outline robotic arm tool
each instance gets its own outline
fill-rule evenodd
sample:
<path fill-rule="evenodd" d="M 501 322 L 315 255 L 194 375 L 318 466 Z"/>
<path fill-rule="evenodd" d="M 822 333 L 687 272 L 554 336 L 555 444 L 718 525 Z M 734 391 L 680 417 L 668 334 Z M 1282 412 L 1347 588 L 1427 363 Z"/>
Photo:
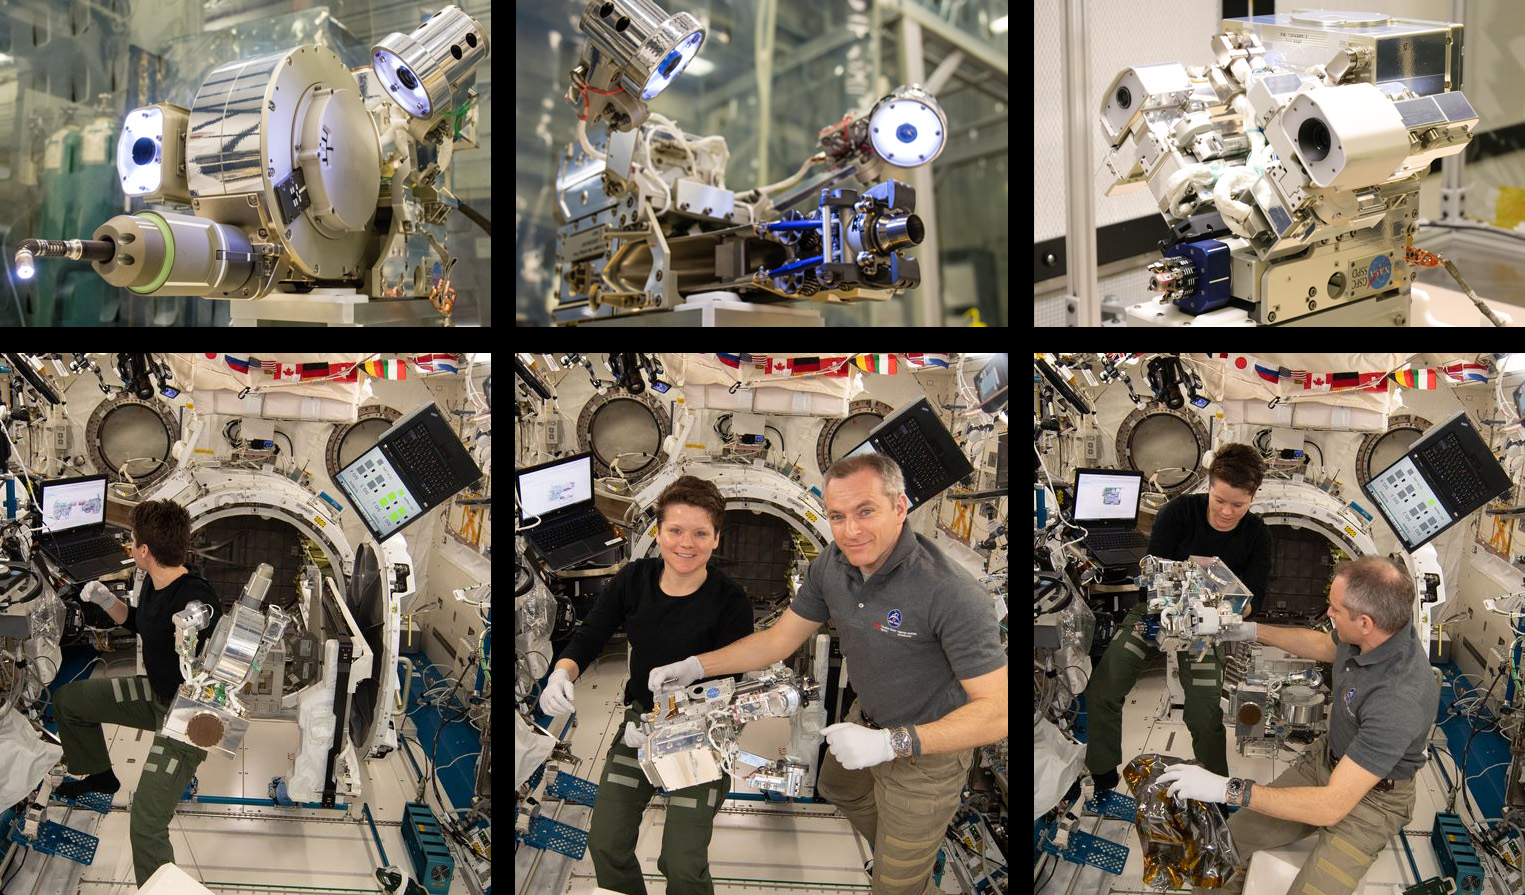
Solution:
<path fill-rule="evenodd" d="M 232 314 L 242 320 L 275 319 L 356 323 L 354 305 L 381 299 L 413 299 L 411 314 L 448 317 L 449 271 L 455 260 L 444 248 L 444 216 L 460 204 L 440 183 L 456 148 L 474 148 L 478 98 L 474 74 L 488 53 L 488 38 L 478 22 L 455 6 L 445 6 L 409 34 L 393 33 L 372 47 L 370 66 L 351 70 L 328 46 L 307 45 L 219 65 L 207 75 L 188 107 L 167 101 L 131 110 L 125 117 L 116 152 L 121 188 L 129 199 L 188 206 L 189 214 L 157 208 L 114 217 L 100 225 L 89 240 L 24 240 L 17 249 L 18 274 L 35 276 L 37 259 L 51 257 L 88 261 L 105 281 L 143 296 L 200 296 L 237 302 L 268 299 L 263 305 L 238 307 Z M 327 302 L 330 310 L 300 309 L 295 305 Z"/>
<path fill-rule="evenodd" d="M 1237 628 L 1244 621 L 1243 612 L 1253 598 L 1251 592 L 1220 559 L 1214 558 L 1205 564 L 1194 560 L 1174 561 L 1147 555 L 1140 563 L 1141 573 L 1136 582 L 1146 595 L 1147 609 L 1139 633 L 1144 639 L 1156 642 L 1161 650 L 1192 649 L 1199 658 L 1224 632 Z"/>
<path fill-rule="evenodd" d="M 746 778 L 759 789 L 793 797 L 800 794 L 809 765 L 793 757 L 771 761 L 741 750 L 735 742 L 746 722 L 763 717 L 791 717 L 820 694 L 817 686 L 810 678 L 797 675 L 781 663 L 750 674 L 739 684 L 728 678 L 704 682 L 666 694 L 654 694 L 654 711 L 642 715 L 640 730 L 647 740 L 638 750 L 638 761 L 651 784 L 674 790 L 715 780 L 731 770 L 733 761 L 738 758 L 759 768 Z"/>
<path fill-rule="evenodd" d="M 1101 99 L 1100 119 L 1110 143 L 1108 166 L 1115 177 L 1108 196 L 1148 187 L 1172 232 L 1159 246 L 1164 257 L 1150 265 L 1150 289 L 1160 296 L 1129 309 L 1131 325 L 1284 325 L 1318 313 L 1326 326 L 1408 322 L 1418 255 L 1413 248 L 1420 181 L 1435 160 L 1463 152 L 1480 120 L 1461 90 L 1462 25 L 1375 14 L 1298 10 L 1292 13 L 1226 19 L 1211 44 L 1215 64 L 1191 68 L 1173 63 L 1129 67 L 1117 75 Z"/>
<path fill-rule="evenodd" d="M 915 214 L 915 193 L 907 183 L 882 177 L 896 169 L 930 164 L 947 144 L 947 118 L 934 97 L 918 84 L 903 85 L 819 131 L 818 148 L 789 179 L 739 192 L 725 186 L 728 148 L 724 136 L 691 134 L 646 106 L 691 66 L 705 42 L 706 28 L 689 13 L 668 14 L 650 0 L 591 0 L 578 23 L 588 40 L 570 78 L 566 100 L 578 112 L 577 140 L 560 155 L 557 182 L 559 300 L 555 322 L 569 326 L 596 318 L 675 310 L 727 299 L 727 310 L 755 314 L 784 298 L 836 303 L 889 299 L 921 283 L 920 265 L 905 253 L 926 238 L 926 223 Z M 831 167 L 807 180 L 807 172 L 820 162 Z M 836 188 L 851 177 L 868 189 Z"/>
<path fill-rule="evenodd" d="M 208 606 L 196 600 L 172 617 L 176 628 L 176 647 L 184 680 L 178 689 L 161 731 L 166 736 L 232 758 L 248 729 L 247 709 L 236 696 L 246 683 L 257 676 L 271 647 L 280 642 L 291 620 L 279 607 L 271 606 L 262 613 L 259 607 L 269 586 L 273 570 L 269 564 L 260 564 L 251 576 L 240 599 L 219 622 L 196 668 L 192 670 L 199 633 L 205 628 L 212 614 Z"/>

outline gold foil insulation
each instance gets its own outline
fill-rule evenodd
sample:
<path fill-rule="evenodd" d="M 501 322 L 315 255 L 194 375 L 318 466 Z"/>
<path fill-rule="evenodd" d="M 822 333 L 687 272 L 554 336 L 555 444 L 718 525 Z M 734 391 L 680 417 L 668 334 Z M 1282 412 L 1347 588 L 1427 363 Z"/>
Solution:
<path fill-rule="evenodd" d="M 1151 886 L 1176 889 L 1192 886 L 1219 888 L 1243 870 L 1243 863 L 1233 846 L 1225 817 L 1218 805 L 1194 800 L 1178 802 L 1167 794 L 1168 784 L 1159 784 L 1158 777 L 1167 767 L 1182 763 L 1182 759 L 1154 754 L 1142 754 L 1128 763 L 1122 774 L 1134 796 L 1137 806 L 1135 823 L 1143 849 L 1144 883 Z"/>

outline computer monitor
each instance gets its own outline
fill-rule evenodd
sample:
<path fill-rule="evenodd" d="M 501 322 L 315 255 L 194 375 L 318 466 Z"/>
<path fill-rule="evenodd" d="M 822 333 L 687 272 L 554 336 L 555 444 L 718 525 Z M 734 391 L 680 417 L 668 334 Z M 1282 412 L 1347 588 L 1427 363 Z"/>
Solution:
<path fill-rule="evenodd" d="M 1463 410 L 1458 412 L 1425 432 L 1401 458 L 1371 479 L 1362 487 L 1407 552 L 1412 553 L 1511 487 L 1508 477 Z"/>
<path fill-rule="evenodd" d="M 90 476 L 57 480 L 41 484 L 40 501 L 43 533 L 54 535 L 89 526 L 102 526 L 105 518 L 106 490 L 106 475 Z"/>
<path fill-rule="evenodd" d="M 1130 526 L 1136 523 L 1142 489 L 1143 472 L 1131 470 L 1078 469 L 1076 478 L 1074 520 L 1077 525 L 1090 526 L 1100 523 L 1126 523 Z"/>
<path fill-rule="evenodd" d="M 909 509 L 913 509 L 971 473 L 974 468 L 949 431 L 937 418 L 934 410 L 927 398 L 922 398 L 895 411 L 872 430 L 865 441 L 845 456 L 855 456 L 871 452 L 887 455 L 900 466 L 905 480 Z"/>
<path fill-rule="evenodd" d="M 335 482 L 374 539 L 379 542 L 397 533 L 463 489 L 478 482 L 482 473 L 466 448 L 445 421 L 439 407 L 432 402 L 400 418 L 382 434 L 375 445 L 356 458 L 335 476 Z"/>

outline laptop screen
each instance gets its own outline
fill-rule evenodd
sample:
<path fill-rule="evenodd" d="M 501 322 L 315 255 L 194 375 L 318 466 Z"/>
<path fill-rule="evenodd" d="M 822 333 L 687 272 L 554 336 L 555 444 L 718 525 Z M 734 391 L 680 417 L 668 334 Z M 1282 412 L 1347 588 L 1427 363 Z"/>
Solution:
<path fill-rule="evenodd" d="M 1092 522 L 1131 522 L 1136 519 L 1141 492 L 1142 473 L 1119 470 L 1077 470 L 1074 521 L 1080 524 Z"/>
<path fill-rule="evenodd" d="M 585 454 L 562 463 L 552 464 L 520 474 L 517 480 L 523 517 L 546 516 L 592 498 L 592 480 L 591 455 Z"/>
<path fill-rule="evenodd" d="M 425 509 L 417 496 L 404 481 L 381 445 L 376 444 L 338 473 L 334 479 L 352 505 L 356 508 L 369 531 L 378 542 L 386 539 L 422 515 Z"/>
<path fill-rule="evenodd" d="M 77 480 L 70 480 L 54 483 L 43 483 L 41 491 L 42 526 L 45 534 L 56 535 L 86 526 L 103 524 L 105 515 L 105 494 L 106 480 L 103 476 Z"/>
<path fill-rule="evenodd" d="M 1366 490 L 1383 514 L 1406 549 L 1411 552 L 1457 521 L 1441 502 L 1440 497 L 1420 473 L 1412 457 L 1406 454 L 1399 461 L 1371 479 L 1366 486 Z"/>
<path fill-rule="evenodd" d="M 1361 486 L 1408 552 L 1413 552 L 1512 487 L 1509 477 L 1463 409 L 1426 431 L 1399 460 Z"/>

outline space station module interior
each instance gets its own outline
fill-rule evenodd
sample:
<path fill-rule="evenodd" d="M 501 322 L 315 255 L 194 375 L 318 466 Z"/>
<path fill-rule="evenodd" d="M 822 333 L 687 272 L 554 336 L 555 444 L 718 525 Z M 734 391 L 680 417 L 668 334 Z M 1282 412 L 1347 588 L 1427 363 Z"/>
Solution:
<path fill-rule="evenodd" d="M 920 84 L 899 84 L 855 109 L 820 116 L 817 148 L 788 179 L 743 190 L 726 185 L 729 154 L 724 134 L 692 134 L 646 105 L 668 88 L 703 51 L 707 30 L 688 12 L 669 13 L 650 0 L 588 0 L 577 25 L 586 40 L 570 78 L 563 111 L 577 115 L 577 141 L 558 152 L 556 189 L 558 302 L 553 314 L 557 326 L 666 311 L 725 307 L 738 314 L 733 325 L 800 325 L 801 313 L 819 321 L 819 314 L 808 308 L 770 314 L 767 307 L 789 300 L 844 303 L 888 300 L 921 283 L 919 262 L 908 254 L 927 234 L 914 189 L 896 173 L 932 163 L 947 143 L 947 118 L 935 96 Z"/>
<path fill-rule="evenodd" d="M 753 630 L 769 629 L 789 606 L 812 562 L 835 543 L 823 497 L 823 472 L 844 456 L 873 452 L 893 457 L 904 472 L 911 509 L 903 525 L 932 542 L 989 594 L 992 626 L 1005 647 L 1005 547 L 1006 355 L 739 355 L 633 354 L 516 356 L 521 417 L 515 438 L 521 527 L 516 542 L 516 822 L 520 827 L 515 882 L 525 891 L 561 891 L 575 866 L 588 858 L 585 841 L 609 728 L 618 737 L 621 709 L 606 718 L 597 713 L 603 683 L 621 691 L 629 674 L 629 638 L 617 633 L 606 650 L 608 677 L 577 683 L 595 689 L 565 715 L 546 715 L 541 700 L 553 663 L 619 570 L 650 557 L 674 561 L 658 538 L 657 497 L 683 475 L 714 483 L 726 505 L 722 536 L 707 564 L 735 580 L 749 597 Z M 820 828 L 791 821 L 790 803 L 826 805 L 816 790 L 826 743 L 822 728 L 843 720 L 850 706 L 851 678 L 835 623 L 829 622 L 783 660 L 759 669 L 652 692 L 652 709 L 640 718 L 638 761 L 646 782 L 669 791 L 725 778 L 724 799 L 741 799 L 739 813 L 776 813 L 768 828 L 800 837 Z M 960 807 L 947 831 L 948 874 L 968 893 L 1005 890 L 1006 739 L 977 748 Z M 821 882 L 821 868 L 801 853 L 767 868 L 748 857 L 746 865 L 776 884 Z M 538 529 L 573 511 L 596 516 L 579 545 L 539 539 Z M 551 484 L 574 498 L 551 507 L 542 496 Z M 758 728 L 748 724 L 773 717 L 788 723 Z M 726 841 L 750 835 L 734 829 Z"/>
<path fill-rule="evenodd" d="M 1463 25 L 1377 14 L 1298 9 L 1290 13 L 1226 19 L 1204 54 L 1212 57 L 1206 66 L 1195 60 L 1135 66 L 1119 71 L 1099 99 L 1100 121 L 1108 143 L 1109 197 L 1148 187 L 1171 230 L 1159 260 L 1149 265 L 1149 289 L 1159 295 L 1129 308 L 1129 325 L 1279 325 L 1322 312 L 1342 326 L 1393 318 L 1432 326 L 1424 292 L 1413 289 L 1417 268 L 1444 265 L 1479 309 L 1479 326 L 1505 323 L 1470 291 L 1454 262 L 1414 246 L 1420 184 L 1434 161 L 1461 153 L 1471 141 L 1479 117 L 1463 93 Z"/>
<path fill-rule="evenodd" d="M 1383 556 L 1396 593 L 1412 594 L 1409 605 L 1387 607 L 1414 656 L 1427 656 L 1440 695 L 1434 718 L 1410 750 L 1418 802 L 1405 826 L 1416 837 L 1410 855 L 1401 827 L 1365 870 L 1364 891 L 1508 893 L 1521 891 L 1525 830 L 1525 729 L 1516 720 L 1525 703 L 1517 672 L 1525 642 L 1525 560 L 1517 543 L 1525 453 L 1525 357 L 1510 354 L 1370 354 L 1035 354 L 1035 870 L 1051 891 L 1129 891 L 1155 884 L 1222 886 L 1237 873 L 1245 895 L 1281 895 L 1307 861 L 1315 838 L 1246 853 L 1210 885 L 1193 876 L 1203 851 L 1179 848 L 1183 836 L 1230 854 L 1237 843 L 1223 840 L 1257 803 L 1249 796 L 1224 831 L 1198 811 L 1165 811 L 1165 791 L 1151 783 L 1167 764 L 1209 764 L 1202 725 L 1224 728 L 1230 787 L 1219 801 L 1233 806 L 1235 778 L 1253 795 L 1333 742 L 1332 712 L 1343 711 L 1355 726 L 1377 723 L 1371 705 L 1351 711 L 1354 660 L 1331 663 L 1330 643 L 1380 647 L 1385 641 L 1354 641 L 1333 598 L 1350 561 Z M 1249 558 L 1194 555 L 1170 533 L 1208 524 L 1231 537 L 1270 539 Z M 1258 453 L 1263 480 L 1247 496 L 1224 479 Z M 1190 701 L 1202 669 L 1221 667 L 1221 687 Z M 1139 674 L 1120 688 L 1117 662 L 1130 651 L 1140 656 Z M 1107 768 L 1120 729 L 1126 795 Z M 1105 705 L 1126 697 L 1120 719 L 1097 720 Z M 1238 466 L 1212 467 L 1229 446 Z"/>
<path fill-rule="evenodd" d="M 207 752 L 180 807 L 243 812 L 246 806 L 328 818 L 381 845 L 377 822 L 433 832 L 387 837 L 393 858 L 348 860 L 284 850 L 278 870 L 225 856 L 215 878 L 268 886 L 274 880 L 323 887 L 374 875 L 385 891 L 480 892 L 490 890 L 490 355 L 5 354 L 0 355 L 0 512 L 6 573 L 0 596 L 0 826 L 21 885 L 62 892 L 107 840 L 104 802 L 72 800 L 57 790 L 66 777 L 55 700 L 60 687 L 95 676 L 135 690 L 144 673 L 147 639 L 120 625 L 147 591 L 145 572 L 166 571 L 127 551 L 137 540 L 128 514 L 145 501 L 172 501 L 189 513 L 190 537 L 180 572 L 204 579 L 220 605 L 192 599 L 172 619 L 180 682 L 155 735 Z M 124 777 L 133 761 L 129 737 L 110 748 Z M 268 830 L 272 843 L 305 835 L 298 826 Z M 279 769 L 279 776 L 247 780 L 260 765 Z M 396 794 L 377 787 L 394 778 L 404 782 Z M 192 866 L 182 843 L 180 870 Z"/>
<path fill-rule="evenodd" d="M 228 25 L 191 4 L 121 23 L 105 10 L 45 11 L 10 25 L 31 40 L 10 49 L 24 74 L 12 117 L 26 146 L 46 150 L 14 170 L 15 212 L 2 244 L 22 297 L 0 319 L 18 325 L 182 325 L 455 325 L 455 299 L 490 287 L 474 268 L 477 236 L 490 233 L 490 221 L 456 196 L 455 153 L 471 172 L 460 186 L 484 182 L 487 158 L 472 162 L 482 103 L 476 80 L 489 52 L 489 35 L 480 22 L 453 4 L 424 16 L 332 18 L 326 8 Z M 344 23 L 396 25 L 368 42 L 347 30 Z M 490 323 L 472 296 L 463 323 Z M 149 297 L 198 296 L 217 301 L 149 303 Z M 469 261 L 453 276 L 463 253 Z"/>

